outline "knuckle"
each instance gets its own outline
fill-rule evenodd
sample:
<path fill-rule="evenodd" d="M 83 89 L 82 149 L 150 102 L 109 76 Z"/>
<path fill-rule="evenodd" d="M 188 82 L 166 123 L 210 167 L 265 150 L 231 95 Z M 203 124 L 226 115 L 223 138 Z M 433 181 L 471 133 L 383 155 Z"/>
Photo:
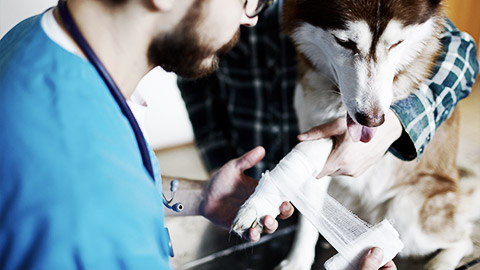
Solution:
<path fill-rule="evenodd" d="M 361 176 L 362 174 L 362 172 L 358 171 L 355 172 L 351 174 L 353 175 L 350 176 L 357 178 Z"/>

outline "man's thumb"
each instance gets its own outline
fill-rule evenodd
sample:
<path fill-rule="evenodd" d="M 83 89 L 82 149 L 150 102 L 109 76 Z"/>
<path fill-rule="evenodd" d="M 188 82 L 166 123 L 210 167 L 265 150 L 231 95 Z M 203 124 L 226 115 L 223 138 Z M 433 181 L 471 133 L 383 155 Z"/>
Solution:
<path fill-rule="evenodd" d="M 368 251 L 368 252 L 363 261 L 359 270 L 377 270 L 382 266 L 381 264 L 384 254 L 382 249 L 378 248 L 373 248 Z"/>
<path fill-rule="evenodd" d="M 264 158 L 265 154 L 265 150 L 263 147 L 259 146 L 255 148 L 246 153 L 235 161 L 235 167 L 242 172 L 248 169 L 249 169 L 257 164 Z"/>

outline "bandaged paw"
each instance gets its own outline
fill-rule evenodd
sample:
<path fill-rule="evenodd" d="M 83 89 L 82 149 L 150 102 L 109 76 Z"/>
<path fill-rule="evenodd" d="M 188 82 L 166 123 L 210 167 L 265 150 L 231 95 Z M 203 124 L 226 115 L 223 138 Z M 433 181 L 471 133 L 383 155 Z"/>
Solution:
<path fill-rule="evenodd" d="M 328 180 L 315 178 L 325 163 L 331 150 L 331 140 L 319 140 L 300 143 L 286 156 L 280 162 L 271 172 L 266 172 L 262 177 L 254 193 L 241 208 L 234 223 L 232 229 L 240 235 L 252 227 L 261 225 L 261 221 L 265 215 L 277 216 L 279 212 L 279 207 L 283 201 L 290 201 L 312 224 L 339 253 L 330 260 L 325 266 L 327 270 L 339 270 L 356 269 L 359 260 L 366 250 L 374 245 L 383 249 L 385 254 L 384 261 L 390 260 L 403 248 L 403 244 L 399 238 L 398 234 L 388 221 L 384 221 L 377 226 L 373 227 L 356 216 L 327 194 Z"/>
<path fill-rule="evenodd" d="M 271 177 L 270 179 L 268 170 L 262 177 L 255 191 L 251 196 L 241 207 L 233 223 L 231 230 L 241 236 L 243 236 L 245 232 L 251 228 L 263 228 L 263 218 L 268 215 L 274 217 L 276 217 L 280 212 L 279 207 L 283 201 L 288 200 L 277 188 L 272 182 Z"/>
<path fill-rule="evenodd" d="M 282 202 L 291 200 L 278 189 L 278 185 L 284 187 L 288 185 L 296 189 L 304 186 L 303 182 L 313 176 L 319 170 L 306 161 L 310 158 L 319 161 L 320 167 L 323 167 L 321 154 L 323 153 L 319 149 L 325 148 L 327 154 L 323 154 L 323 162 L 325 162 L 331 147 L 331 142 L 326 140 L 321 141 L 317 141 L 305 142 L 301 143 L 278 164 L 271 172 L 267 171 L 263 174 L 255 191 L 240 209 L 233 223 L 231 230 L 241 236 L 250 228 L 262 227 L 264 217 L 268 215 L 274 217 L 280 213 L 279 208 Z"/>

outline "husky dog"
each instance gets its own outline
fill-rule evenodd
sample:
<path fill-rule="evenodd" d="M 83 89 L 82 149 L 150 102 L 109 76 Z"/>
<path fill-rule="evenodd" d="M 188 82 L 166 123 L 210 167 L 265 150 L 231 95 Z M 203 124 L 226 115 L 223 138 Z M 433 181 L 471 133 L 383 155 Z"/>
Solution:
<path fill-rule="evenodd" d="M 284 30 L 294 41 L 298 54 L 298 79 L 295 102 L 300 128 L 303 131 L 346 115 L 348 131 L 354 141 L 369 142 L 375 135 L 375 128 L 383 124 L 393 102 L 408 96 L 429 76 L 441 48 L 439 37 L 444 28 L 445 20 L 440 0 L 285 0 L 283 18 Z M 473 245 L 470 238 L 474 216 L 471 209 L 475 188 L 462 186 L 456 162 L 458 139 L 458 116 L 456 112 L 441 126 L 423 154 L 421 161 L 404 162 L 389 153 L 359 177 L 333 177 L 329 187 L 329 194 L 370 224 L 375 224 L 386 218 L 392 220 L 405 246 L 399 256 L 425 256 L 440 250 L 424 268 L 429 269 L 454 269 L 461 259 L 472 251 Z M 287 258 L 279 265 L 278 269 L 310 269 L 314 259 L 314 250 L 319 233 L 302 217 L 292 250 Z M 262 216 L 258 217 L 255 213 L 265 213 L 260 204 L 250 198 L 241 209 L 232 229 L 241 233 Z M 324 139 L 330 143 L 310 144 L 307 151 L 321 153 L 327 157 L 332 148 L 331 139 Z M 272 196 L 258 189 L 252 196 Z M 318 171 L 322 170 L 324 164 L 318 164 Z"/>

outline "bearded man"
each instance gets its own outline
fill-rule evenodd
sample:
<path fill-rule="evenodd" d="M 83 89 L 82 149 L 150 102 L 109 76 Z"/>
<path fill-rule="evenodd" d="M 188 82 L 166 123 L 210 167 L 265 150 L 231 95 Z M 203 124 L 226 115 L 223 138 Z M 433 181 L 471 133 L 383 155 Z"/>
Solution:
<path fill-rule="evenodd" d="M 251 26 L 256 24 L 257 18 L 246 16 L 246 9 L 255 9 L 257 0 L 206 0 L 68 0 L 57 7 L 19 23 L 0 41 L 0 108 L 2 115 L 0 122 L 0 241 L 0 269 L 162 269 L 169 268 L 168 259 L 170 252 L 168 234 L 164 228 L 161 179 L 158 164 L 151 149 L 147 146 L 154 174 L 150 175 L 139 150 L 140 142 L 121 107 L 109 91 L 110 84 L 100 76 L 88 55 L 69 31 L 69 24 L 58 10 L 63 4 L 78 29 L 124 97 L 130 97 L 141 77 L 156 66 L 190 77 L 198 77 L 208 74 L 216 67 L 217 55 L 226 51 L 236 43 L 240 24 Z M 185 214 L 203 214 L 221 227 L 229 227 L 239 207 L 254 190 L 257 181 L 245 176 L 242 172 L 262 160 L 264 149 L 260 147 L 227 164 L 210 182 L 209 187 L 197 186 L 195 193 L 178 191 L 177 198 L 184 199 Z M 276 222 L 273 218 L 267 223 L 266 232 L 275 230 Z M 260 233 L 252 229 L 251 240 L 257 240 Z"/>

